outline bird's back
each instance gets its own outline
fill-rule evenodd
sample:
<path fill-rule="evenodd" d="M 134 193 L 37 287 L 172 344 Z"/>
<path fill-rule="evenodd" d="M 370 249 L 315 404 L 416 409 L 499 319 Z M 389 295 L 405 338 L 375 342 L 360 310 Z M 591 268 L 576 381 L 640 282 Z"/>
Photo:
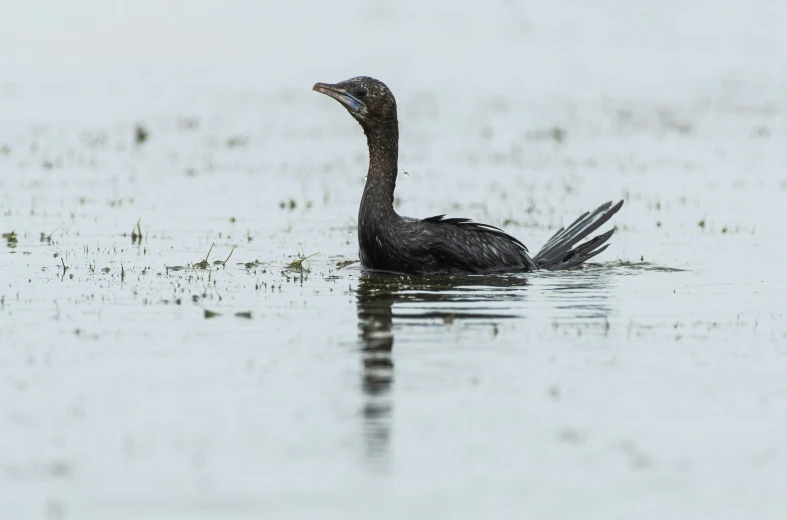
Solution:
<path fill-rule="evenodd" d="M 445 218 L 441 215 L 421 220 L 400 217 L 394 225 L 389 224 L 376 229 L 358 229 L 362 263 L 370 268 L 416 274 L 453 273 L 477 273 L 498 271 L 533 270 L 538 268 L 528 254 L 526 247 L 520 241 L 497 228 L 461 218 Z"/>

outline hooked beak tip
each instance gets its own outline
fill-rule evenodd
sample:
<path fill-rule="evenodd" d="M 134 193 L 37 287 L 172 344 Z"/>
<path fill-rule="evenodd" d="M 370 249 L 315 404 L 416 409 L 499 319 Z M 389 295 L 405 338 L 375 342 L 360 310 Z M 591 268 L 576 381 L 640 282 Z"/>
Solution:
<path fill-rule="evenodd" d="M 336 85 L 321 83 L 316 83 L 312 90 L 333 98 L 338 101 L 349 110 L 354 113 L 359 111 L 363 104 L 359 99 L 352 95 L 343 88 Z"/>

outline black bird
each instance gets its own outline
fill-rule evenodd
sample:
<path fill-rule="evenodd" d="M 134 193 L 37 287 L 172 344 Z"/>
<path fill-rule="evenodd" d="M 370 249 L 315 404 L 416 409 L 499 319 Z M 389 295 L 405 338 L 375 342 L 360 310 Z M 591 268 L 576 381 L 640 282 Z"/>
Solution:
<path fill-rule="evenodd" d="M 316 83 L 312 89 L 338 100 L 360 124 L 366 134 L 369 151 L 369 169 L 358 215 L 358 235 L 361 264 L 368 268 L 407 274 L 464 273 L 481 273 L 507 271 L 560 270 L 573 268 L 605 250 L 614 229 L 576 245 L 606 222 L 621 208 L 623 202 L 604 204 L 594 211 L 583 214 L 570 227 L 560 229 L 532 259 L 525 244 L 498 228 L 463 218 L 446 218 L 440 215 L 420 220 L 398 215 L 393 208 L 394 192 L 398 168 L 398 147 L 399 135 L 396 100 L 388 87 L 380 81 L 369 77 L 357 77 L 334 84 Z"/>

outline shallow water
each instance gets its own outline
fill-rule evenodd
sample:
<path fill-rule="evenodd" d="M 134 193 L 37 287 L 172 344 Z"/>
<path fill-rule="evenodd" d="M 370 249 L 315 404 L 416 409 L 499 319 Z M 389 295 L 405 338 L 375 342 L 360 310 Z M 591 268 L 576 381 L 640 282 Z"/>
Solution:
<path fill-rule="evenodd" d="M 236 2 L 219 7 L 139 4 L 127 13 L 84 0 L 68 8 L 91 19 L 57 11 L 27 24 L 28 7 L 13 4 L 18 23 L 0 33 L 6 68 L 0 75 L 0 370 L 0 511 L 4 518 L 258 518 L 263 515 L 299 518 L 484 518 L 508 515 L 554 518 L 783 518 L 787 414 L 787 276 L 783 268 L 787 190 L 787 92 L 784 36 L 771 3 L 738 12 L 713 4 L 715 23 L 705 21 L 703 6 L 684 7 L 678 21 L 663 7 L 622 10 L 614 2 L 520 8 L 510 1 L 480 11 L 476 5 L 316 3 L 307 9 Z M 608 199 L 625 198 L 611 245 L 593 264 L 574 272 L 420 278 L 365 273 L 356 262 L 355 218 L 367 162 L 362 131 L 337 104 L 310 91 L 311 84 L 362 74 L 377 75 L 393 88 L 401 108 L 402 152 L 396 207 L 410 217 L 447 213 L 502 226 L 536 250 L 558 227 Z"/>

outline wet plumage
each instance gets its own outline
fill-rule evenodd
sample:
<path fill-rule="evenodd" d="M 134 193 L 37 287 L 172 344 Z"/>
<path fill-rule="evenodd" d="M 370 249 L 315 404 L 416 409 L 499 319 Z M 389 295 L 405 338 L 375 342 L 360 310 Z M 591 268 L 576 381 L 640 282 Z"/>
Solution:
<path fill-rule="evenodd" d="M 611 218 L 622 206 L 623 200 L 616 204 L 606 203 L 593 212 L 585 213 L 570 226 L 558 231 L 535 257 L 531 257 L 524 243 L 495 227 L 474 222 L 464 218 L 447 218 L 443 215 L 420 219 L 401 217 L 393 209 L 393 197 L 398 169 L 398 124 L 395 97 L 384 83 L 369 77 L 357 77 L 335 84 L 316 83 L 314 90 L 338 100 L 361 125 L 367 138 L 369 153 L 369 168 L 358 216 L 358 235 L 361 263 L 368 268 L 411 274 L 425 274 L 462 272 L 473 273 L 504 271 L 557 270 L 575 267 L 606 249 L 606 242 L 614 232 L 610 231 L 578 244 Z"/>

